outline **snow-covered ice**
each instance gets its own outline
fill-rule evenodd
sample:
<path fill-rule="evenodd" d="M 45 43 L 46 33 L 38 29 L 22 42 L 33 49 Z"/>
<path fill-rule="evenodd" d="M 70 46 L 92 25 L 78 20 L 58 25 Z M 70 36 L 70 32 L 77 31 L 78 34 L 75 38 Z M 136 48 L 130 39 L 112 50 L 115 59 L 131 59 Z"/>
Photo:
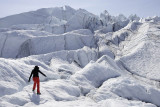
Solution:
<path fill-rule="evenodd" d="M 38 10 L 5 17 L 0 19 L 0 98 L 0 107 L 17 107 L 22 106 L 27 107 L 31 106 L 50 107 L 112 107 L 160 107 L 160 77 L 159 73 L 160 67 L 160 17 L 157 16 L 145 18 L 141 18 L 136 15 L 131 15 L 127 18 L 122 14 L 115 16 L 110 15 L 106 10 L 100 14 L 100 16 L 95 15 L 83 9 L 74 9 L 68 6 L 63 7 L 43 8 Z M 42 72 L 48 76 L 46 78 L 40 74 L 40 90 L 42 94 L 38 95 L 32 91 L 33 81 L 29 83 L 28 80 L 31 72 L 35 65 L 39 66 Z"/>

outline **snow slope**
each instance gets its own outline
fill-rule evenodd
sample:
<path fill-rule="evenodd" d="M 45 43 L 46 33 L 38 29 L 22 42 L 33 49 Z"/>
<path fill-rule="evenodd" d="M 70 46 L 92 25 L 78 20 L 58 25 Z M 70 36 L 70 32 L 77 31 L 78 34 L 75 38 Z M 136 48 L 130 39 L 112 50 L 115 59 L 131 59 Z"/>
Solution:
<path fill-rule="evenodd" d="M 126 46 L 125 44 L 125 48 L 121 51 L 123 52 L 123 56 L 121 59 L 125 66 L 130 69 L 130 72 L 135 73 L 139 75 L 144 76 L 151 79 L 159 80 L 159 68 L 160 62 L 159 57 L 160 59 L 159 50 L 160 52 L 159 41 L 159 35 L 160 31 L 158 27 L 159 25 L 159 23 L 143 23 L 138 30 L 138 34 L 131 38 L 130 37 L 129 44 L 128 42 Z M 138 37 L 139 36 L 141 37 Z"/>
<path fill-rule="evenodd" d="M 83 9 L 76 10 L 68 6 L 63 7 L 45 8 L 30 12 L 23 13 L 6 17 L 0 19 L 0 98 L 0 107 L 17 107 L 22 106 L 26 107 L 31 106 L 50 107 L 54 106 L 59 107 L 137 107 L 160 107 L 160 78 L 159 72 L 160 58 L 160 41 L 160 17 L 156 16 L 155 17 L 141 18 L 135 15 L 130 15 L 128 18 L 121 14 L 117 16 L 110 15 L 106 10 L 98 16 L 95 15 Z M 37 95 L 36 92 L 32 92 L 33 80 L 29 84 L 28 79 L 31 72 L 35 65 L 38 65 L 43 73 L 47 75 L 47 78 L 40 74 L 40 85 L 41 95 Z"/>

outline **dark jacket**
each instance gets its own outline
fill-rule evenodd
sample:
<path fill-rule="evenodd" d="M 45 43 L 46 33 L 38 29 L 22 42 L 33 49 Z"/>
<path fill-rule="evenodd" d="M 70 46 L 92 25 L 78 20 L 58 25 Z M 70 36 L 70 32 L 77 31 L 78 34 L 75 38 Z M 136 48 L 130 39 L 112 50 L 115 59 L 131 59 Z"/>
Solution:
<path fill-rule="evenodd" d="M 35 66 L 35 67 L 32 71 L 30 75 L 29 80 L 29 82 L 32 75 L 34 76 L 32 77 L 39 77 L 39 73 L 40 73 L 44 76 L 46 77 L 46 75 L 40 71 L 38 66 Z"/>

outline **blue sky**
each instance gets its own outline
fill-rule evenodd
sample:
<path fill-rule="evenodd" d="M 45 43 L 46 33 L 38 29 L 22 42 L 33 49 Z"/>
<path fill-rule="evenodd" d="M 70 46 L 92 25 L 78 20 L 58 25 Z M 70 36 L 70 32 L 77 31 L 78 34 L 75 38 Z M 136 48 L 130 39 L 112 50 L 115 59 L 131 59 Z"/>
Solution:
<path fill-rule="evenodd" d="M 41 8 L 56 7 L 60 7 L 66 5 L 68 5 L 76 9 L 81 8 L 85 9 L 97 15 L 98 15 L 105 10 L 107 10 L 110 14 L 115 15 L 117 15 L 121 13 L 127 16 L 131 14 L 136 14 L 141 17 L 153 16 L 157 15 L 160 16 L 160 0 L 0 0 L 0 17 L 4 17 L 9 15 L 16 14 L 29 11 L 34 10 Z"/>

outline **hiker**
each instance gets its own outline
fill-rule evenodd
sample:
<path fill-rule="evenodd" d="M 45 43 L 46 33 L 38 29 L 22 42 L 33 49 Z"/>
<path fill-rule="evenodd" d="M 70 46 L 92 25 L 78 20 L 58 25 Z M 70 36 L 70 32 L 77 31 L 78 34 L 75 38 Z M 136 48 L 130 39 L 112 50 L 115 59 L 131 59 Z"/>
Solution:
<path fill-rule="evenodd" d="M 39 94 L 41 94 L 40 91 L 40 86 L 39 73 L 40 73 L 46 77 L 46 75 L 40 71 L 38 66 L 35 66 L 30 75 L 28 82 L 30 82 L 30 79 L 33 73 L 33 82 L 34 80 L 33 91 L 34 91 L 36 87 L 36 83 L 37 85 L 37 94 L 41 95 Z"/>

